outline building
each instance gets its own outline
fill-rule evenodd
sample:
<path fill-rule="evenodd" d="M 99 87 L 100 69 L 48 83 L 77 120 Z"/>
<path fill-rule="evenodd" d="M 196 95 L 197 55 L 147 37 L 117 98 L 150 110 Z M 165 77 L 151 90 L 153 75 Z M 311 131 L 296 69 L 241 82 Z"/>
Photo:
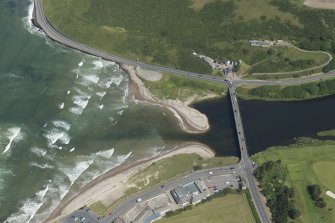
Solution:
<path fill-rule="evenodd" d="M 195 53 L 194 51 L 193 54 L 193 55 L 203 60 L 210 65 L 210 67 L 214 70 L 218 70 L 224 72 L 225 75 L 227 75 L 233 72 L 236 72 L 238 69 L 240 62 L 238 61 L 230 61 L 213 59 L 207 56 Z"/>
<path fill-rule="evenodd" d="M 190 204 L 195 204 L 199 202 L 203 199 L 207 197 L 204 193 L 203 195 L 203 189 L 201 185 L 197 181 L 193 181 L 186 184 L 177 187 L 171 190 L 171 194 L 173 198 L 178 205 L 186 206 Z"/>
<path fill-rule="evenodd" d="M 268 47 L 272 46 L 273 44 L 273 42 L 265 40 L 264 41 L 262 40 L 263 41 L 257 40 L 249 40 L 249 44 L 252 46 Z"/>

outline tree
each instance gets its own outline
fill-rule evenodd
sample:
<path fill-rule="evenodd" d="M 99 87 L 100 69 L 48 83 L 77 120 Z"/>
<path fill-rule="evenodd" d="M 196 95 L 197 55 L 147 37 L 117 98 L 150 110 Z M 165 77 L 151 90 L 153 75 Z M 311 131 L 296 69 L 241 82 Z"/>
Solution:
<path fill-rule="evenodd" d="M 288 214 L 288 215 L 291 219 L 295 219 L 299 217 L 301 214 L 299 210 L 295 208 L 291 208 L 293 209 L 289 209 Z"/>

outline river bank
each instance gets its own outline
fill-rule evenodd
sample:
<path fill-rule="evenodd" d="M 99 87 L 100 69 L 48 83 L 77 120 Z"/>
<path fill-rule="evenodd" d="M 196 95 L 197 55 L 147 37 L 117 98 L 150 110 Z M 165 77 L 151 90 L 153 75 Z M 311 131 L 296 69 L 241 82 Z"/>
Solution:
<path fill-rule="evenodd" d="M 61 218 L 67 215 L 85 205 L 89 205 L 97 201 L 100 201 L 106 204 L 110 204 L 118 200 L 123 197 L 128 187 L 126 183 L 129 178 L 141 169 L 146 167 L 159 160 L 179 154 L 197 154 L 204 158 L 212 158 L 215 154 L 211 149 L 199 143 L 187 143 L 170 150 L 164 152 L 156 156 L 145 159 L 138 160 L 134 162 L 128 162 L 116 167 L 99 177 L 93 180 L 82 188 L 78 194 L 74 197 L 66 196 L 57 207 L 44 222 L 52 222 Z M 129 86 L 130 99 L 138 103 L 147 103 L 151 105 L 163 107 L 169 109 L 174 115 L 178 119 L 180 127 L 187 133 L 201 133 L 206 132 L 209 128 L 208 120 L 206 116 L 195 109 L 188 107 L 191 101 L 183 102 L 172 100 L 160 100 L 151 95 L 149 91 L 141 80 L 137 75 L 137 71 L 134 66 L 120 65 L 121 69 L 128 73 L 130 79 Z"/>
<path fill-rule="evenodd" d="M 122 69 L 129 74 L 130 80 L 130 90 L 133 100 L 143 103 L 148 103 L 151 105 L 153 105 L 167 108 L 173 113 L 178 120 L 181 128 L 185 131 L 189 133 L 202 133 L 208 131 L 210 127 L 206 116 L 197 110 L 188 106 L 192 103 L 192 99 L 184 102 L 177 100 L 171 100 L 169 99 L 165 100 L 161 100 L 153 96 L 149 90 L 145 86 L 141 79 L 137 76 L 137 71 L 134 66 L 125 65 L 121 65 Z M 208 95 L 207 99 L 208 98 L 214 97 L 217 95 Z"/>
<path fill-rule="evenodd" d="M 188 143 L 153 157 L 139 160 L 134 162 L 129 162 L 126 164 L 118 166 L 99 177 L 95 179 L 84 187 L 81 190 L 74 198 L 64 198 L 58 206 L 44 222 L 51 223 L 64 217 L 74 211 L 85 205 L 89 205 L 97 201 L 100 201 L 108 203 L 112 203 L 123 197 L 127 187 L 127 180 L 140 170 L 160 160 L 180 154 L 196 154 L 204 158 L 212 158 L 215 154 L 212 150 L 205 146 L 200 144 L 192 144 Z"/>

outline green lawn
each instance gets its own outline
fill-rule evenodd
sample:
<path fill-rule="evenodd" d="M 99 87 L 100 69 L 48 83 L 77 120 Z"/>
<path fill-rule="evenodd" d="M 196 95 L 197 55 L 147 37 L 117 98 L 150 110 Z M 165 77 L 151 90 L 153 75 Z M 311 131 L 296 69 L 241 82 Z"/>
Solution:
<path fill-rule="evenodd" d="M 196 80 L 191 78 L 182 77 L 167 73 L 163 73 L 163 77 L 161 80 L 153 82 L 143 80 L 146 86 L 150 91 L 153 95 L 160 99 L 178 99 L 184 101 L 191 96 L 198 95 L 198 99 L 199 98 L 203 97 L 209 94 L 213 94 L 220 95 L 226 94 L 227 90 L 227 86 L 223 84 L 219 84 L 212 82 L 200 80 Z"/>
<path fill-rule="evenodd" d="M 127 193 L 131 193 L 163 182 L 178 176 L 188 171 L 190 171 L 196 166 L 204 169 L 207 168 L 211 168 L 221 166 L 234 164 L 238 162 L 238 158 L 234 157 L 216 157 L 208 159 L 201 158 L 199 155 L 193 154 L 180 154 L 156 162 L 140 171 L 131 177 L 128 181 L 128 183 L 136 185 L 136 186 L 129 189 Z"/>
<path fill-rule="evenodd" d="M 101 201 L 98 201 L 90 205 L 89 206 L 89 207 L 93 212 L 99 216 L 103 215 L 106 212 L 107 208 Z"/>
<path fill-rule="evenodd" d="M 275 85 L 271 86 L 261 86 L 257 87 L 253 86 L 242 86 L 238 87 L 237 92 L 240 97 L 247 100 L 254 99 L 266 100 L 271 101 L 286 101 L 303 100 L 321 97 L 331 95 L 335 93 L 335 79 L 329 79 L 321 81 L 308 83 L 300 85 L 284 86 Z"/>
<path fill-rule="evenodd" d="M 287 48 L 271 47 L 268 51 L 268 58 L 262 62 L 252 67 L 247 71 L 249 74 L 258 73 L 270 73 L 268 74 L 279 72 L 294 72 L 320 66 L 325 64 L 330 58 L 327 54 L 319 51 L 309 52 L 301 51 L 295 48 Z M 286 73 L 280 74 L 277 75 L 281 78 L 286 78 L 291 76 L 295 77 L 292 74 L 288 76 L 284 74 Z M 259 78 L 256 75 L 255 78 Z"/>
<path fill-rule="evenodd" d="M 207 55 L 213 58 L 240 59 L 247 65 L 253 65 L 268 58 L 268 48 L 252 47 L 248 44 L 248 39 L 281 39 L 292 42 L 303 49 L 332 51 L 335 44 L 332 40 L 335 34 L 331 31 L 335 28 L 335 12 L 330 11 L 310 9 L 299 4 L 294 0 L 241 0 L 235 1 L 225 0 L 101 0 L 43 0 L 44 7 L 48 18 L 52 24 L 67 36 L 75 40 L 105 51 L 132 59 L 138 59 L 145 62 L 164 65 L 201 73 L 211 74 L 212 72 L 209 66 L 191 54 L 195 51 Z M 310 66 L 318 64 L 318 59 L 322 62 L 324 57 L 310 59 L 304 52 L 287 52 L 283 53 L 283 59 L 288 58 L 292 65 L 288 66 L 283 61 L 275 58 L 253 69 L 257 70 L 286 71 L 294 68 Z"/>
<path fill-rule="evenodd" d="M 326 190 L 331 190 L 335 192 L 335 141 L 326 141 L 312 145 L 271 148 L 252 157 L 256 162 L 260 164 L 270 160 L 274 161 L 280 159 L 288 171 L 288 179 L 287 184 L 295 189 L 296 193 L 295 200 L 297 208 L 302 212 L 301 218 L 295 222 L 313 223 L 318 222 L 335 222 L 335 211 L 331 209 L 335 208 L 335 200 L 325 195 Z M 306 187 L 310 184 L 319 184 L 322 188 L 323 193 L 321 195 L 327 203 L 327 208 L 321 209 L 315 206 L 308 193 Z"/>
<path fill-rule="evenodd" d="M 323 131 L 316 134 L 319 136 L 335 136 L 335 129 L 331 129 L 333 130 Z"/>
<path fill-rule="evenodd" d="M 137 192 L 141 190 L 145 190 L 153 186 L 166 182 L 182 175 L 182 174 L 193 170 L 194 166 L 201 169 L 211 168 L 235 164 L 240 160 L 236 157 L 225 157 L 203 158 L 196 154 L 180 154 L 167 158 L 163 159 L 154 163 L 147 167 L 139 171 L 128 179 L 127 184 L 135 185 L 129 188 L 126 192 L 128 195 Z M 121 199 L 114 203 L 106 205 L 99 201 L 96 202 L 90 205 L 91 210 L 100 216 L 107 212 L 112 211 L 114 207 L 122 201 L 125 197 L 121 198 Z"/>
<path fill-rule="evenodd" d="M 255 221 L 251 211 L 248 205 L 247 199 L 245 194 L 229 194 L 224 197 L 216 198 L 211 201 L 205 203 L 195 207 L 191 210 L 185 211 L 179 214 L 168 218 L 164 218 L 156 222 L 158 223 L 195 223 L 193 222 L 202 223 L 254 223 Z"/>

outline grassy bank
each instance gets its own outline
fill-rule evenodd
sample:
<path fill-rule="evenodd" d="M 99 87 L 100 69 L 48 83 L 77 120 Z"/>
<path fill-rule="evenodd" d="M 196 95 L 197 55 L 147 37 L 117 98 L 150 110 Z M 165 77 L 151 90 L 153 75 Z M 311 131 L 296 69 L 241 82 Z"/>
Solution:
<path fill-rule="evenodd" d="M 257 99 L 273 101 L 277 100 L 278 101 L 289 101 L 311 99 L 331 95 L 335 93 L 335 79 L 327 80 L 305 84 L 292 86 L 270 86 L 250 87 L 246 87 L 242 86 L 237 89 L 238 94 L 241 98 L 246 99 Z"/>
<path fill-rule="evenodd" d="M 325 191 L 330 190 L 335 192 L 335 178 L 333 177 L 335 173 L 335 141 L 323 141 L 304 139 L 293 145 L 285 147 L 277 147 L 271 148 L 252 157 L 259 165 L 267 161 L 272 160 L 272 161 L 281 160 L 281 163 L 285 168 L 287 172 L 287 181 L 284 183 L 295 190 L 295 204 L 302 214 L 300 218 L 294 221 L 307 223 L 322 222 L 335 222 L 335 213 L 333 209 L 335 206 L 335 200 L 325 195 Z M 307 185 L 316 184 L 321 185 L 322 191 L 321 197 L 326 200 L 327 208 L 320 208 L 314 205 L 307 190 Z"/>
<path fill-rule="evenodd" d="M 210 168 L 235 164 L 240 160 L 236 157 L 219 157 L 209 158 L 205 159 L 196 154 L 180 154 L 167 158 L 163 159 L 153 163 L 149 166 L 145 168 L 140 170 L 135 174 L 129 178 L 125 185 L 133 185 L 126 190 L 126 194 L 130 195 L 139 191 L 149 189 L 149 188 L 172 180 L 180 176 L 185 173 L 195 170 Z M 90 205 L 90 207 L 96 214 L 101 215 L 112 211 L 113 207 L 122 201 L 125 198 L 121 198 L 121 199 L 111 204 L 105 204 L 100 201 L 98 201 Z"/>
<path fill-rule="evenodd" d="M 248 71 L 249 74 L 260 73 L 269 73 L 270 76 L 271 73 L 282 72 L 277 74 L 280 78 L 287 78 L 287 74 L 283 73 L 286 72 L 293 72 L 319 66 L 325 64 L 329 60 L 329 56 L 325 53 L 317 51 L 313 52 L 300 51 L 299 49 L 293 48 L 283 48 L 273 47 L 267 50 L 268 58 L 262 62 L 250 68 Z M 292 73 L 292 77 L 294 74 L 299 75 L 299 73 Z M 306 75 L 305 73 L 301 72 L 301 73 Z M 256 75 L 255 79 L 256 77 L 260 75 Z"/>
<path fill-rule="evenodd" d="M 226 196 L 215 198 L 212 200 L 199 205 L 194 207 L 190 210 L 184 211 L 179 214 L 169 217 L 165 217 L 162 219 L 157 221 L 157 223 L 188 223 L 199 222 L 222 223 L 231 223 L 235 222 L 244 223 L 252 223 L 256 222 L 250 209 L 248 203 L 246 195 L 243 193 L 238 193 L 236 194 L 227 194 Z"/>
<path fill-rule="evenodd" d="M 335 129 L 331 129 L 333 130 L 324 131 L 317 133 L 317 135 L 322 137 L 329 136 L 335 136 Z"/>
<path fill-rule="evenodd" d="M 218 84 L 213 82 L 202 80 L 197 80 L 190 78 L 182 77 L 167 73 L 163 73 L 163 78 L 160 80 L 155 82 L 143 80 L 146 86 L 154 96 L 160 99 L 178 99 L 182 101 L 186 100 L 190 97 L 195 97 L 195 99 L 204 97 L 210 94 L 221 95 L 226 94 L 227 90 L 227 86 L 223 84 Z"/>
<path fill-rule="evenodd" d="M 158 184 L 181 175 L 182 174 L 193 170 L 210 168 L 234 164 L 238 162 L 238 158 L 234 157 L 216 157 L 208 159 L 201 158 L 199 155 L 193 154 L 182 154 L 167 158 L 154 163 L 148 167 L 141 170 L 130 178 L 128 181 L 128 183 L 135 186 L 128 189 L 128 193 L 141 190 Z"/>
<path fill-rule="evenodd" d="M 252 65 L 267 59 L 269 55 L 268 48 L 252 47 L 248 44 L 248 39 L 281 39 L 292 42 L 303 49 L 330 51 L 334 49 L 335 44 L 333 40 L 335 24 L 333 11 L 309 9 L 296 1 L 290 0 L 241 0 L 237 1 L 201 0 L 104 0 L 97 1 L 91 0 L 44 0 L 43 2 L 47 17 L 57 28 L 67 36 L 77 41 L 102 50 L 131 59 L 137 59 L 144 62 L 164 65 L 201 73 L 211 73 L 210 67 L 204 62 L 191 55 L 193 51 L 208 55 L 213 58 L 235 60 L 240 59 L 248 65 Z M 323 60 L 322 56 L 313 58 L 300 51 L 294 52 L 290 49 L 283 49 L 283 53 L 278 52 L 271 55 L 271 59 L 252 68 L 256 71 L 284 71 L 312 66 Z"/>

